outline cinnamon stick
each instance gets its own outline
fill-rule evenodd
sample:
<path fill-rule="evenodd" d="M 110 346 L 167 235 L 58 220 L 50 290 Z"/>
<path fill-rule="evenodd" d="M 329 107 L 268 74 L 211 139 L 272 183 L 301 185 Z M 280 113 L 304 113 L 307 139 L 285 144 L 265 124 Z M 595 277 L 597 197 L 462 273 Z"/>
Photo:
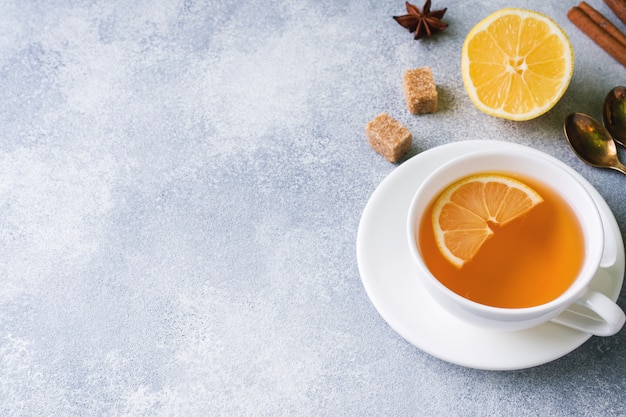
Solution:
<path fill-rule="evenodd" d="M 584 12 L 599 26 L 607 32 L 623 45 L 626 46 L 626 35 L 625 35 L 603 15 L 591 6 L 584 1 L 582 1 L 578 7 Z"/>
<path fill-rule="evenodd" d="M 618 17 L 626 25 L 626 0 L 604 0 L 604 2 Z"/>
<path fill-rule="evenodd" d="M 626 66 L 626 46 L 623 45 L 595 22 L 579 7 L 575 6 L 568 11 L 567 15 L 569 20 L 603 49 L 624 66 Z"/>

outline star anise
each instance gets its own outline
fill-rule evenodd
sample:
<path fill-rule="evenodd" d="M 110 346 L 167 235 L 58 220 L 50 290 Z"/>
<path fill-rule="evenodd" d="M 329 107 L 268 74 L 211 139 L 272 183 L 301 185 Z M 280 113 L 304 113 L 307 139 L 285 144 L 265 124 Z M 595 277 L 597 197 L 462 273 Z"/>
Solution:
<path fill-rule="evenodd" d="M 418 40 L 424 36 L 429 37 L 445 29 L 449 25 L 441 20 L 445 13 L 447 8 L 431 11 L 431 0 L 426 0 L 421 12 L 415 5 L 408 2 L 405 3 L 408 14 L 401 16 L 392 16 L 396 21 L 412 33 L 415 32 L 414 40 Z"/>

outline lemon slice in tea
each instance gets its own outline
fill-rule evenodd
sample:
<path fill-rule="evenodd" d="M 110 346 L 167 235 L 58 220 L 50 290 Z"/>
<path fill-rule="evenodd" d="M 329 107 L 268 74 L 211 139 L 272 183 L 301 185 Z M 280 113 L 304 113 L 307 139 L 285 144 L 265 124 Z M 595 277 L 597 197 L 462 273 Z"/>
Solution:
<path fill-rule="evenodd" d="M 473 175 L 454 183 L 446 188 L 439 196 L 433 206 L 432 220 L 435 240 L 439 249 L 446 259 L 459 268 L 474 257 L 481 247 L 494 233 L 490 223 L 502 226 L 523 215 L 543 201 L 542 197 L 533 189 L 519 180 L 507 176 L 496 174 L 480 174 Z"/>

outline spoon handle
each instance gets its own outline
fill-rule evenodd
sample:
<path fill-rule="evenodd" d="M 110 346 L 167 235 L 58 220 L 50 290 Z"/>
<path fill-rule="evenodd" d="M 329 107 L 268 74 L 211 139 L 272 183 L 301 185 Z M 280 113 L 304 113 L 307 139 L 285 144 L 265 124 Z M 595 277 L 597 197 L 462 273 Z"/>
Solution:
<path fill-rule="evenodd" d="M 626 175 L 626 167 L 625 165 L 621 163 L 618 163 L 610 167 L 616 170 L 621 172 Z"/>

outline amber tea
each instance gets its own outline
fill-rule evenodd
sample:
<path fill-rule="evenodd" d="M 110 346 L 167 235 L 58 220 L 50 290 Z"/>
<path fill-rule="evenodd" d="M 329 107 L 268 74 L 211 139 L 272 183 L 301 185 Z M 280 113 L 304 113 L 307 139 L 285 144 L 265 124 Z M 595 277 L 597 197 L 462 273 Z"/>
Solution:
<path fill-rule="evenodd" d="M 418 246 L 425 264 L 435 277 L 449 289 L 466 298 L 485 305 L 507 308 L 520 308 L 540 305 L 555 299 L 565 291 L 575 280 L 583 263 L 585 248 L 581 227 L 574 212 L 559 194 L 539 181 L 511 175 L 531 187 L 543 198 L 542 202 L 520 217 L 504 225 L 488 224 L 494 233 L 481 247 L 472 260 L 459 267 L 453 265 L 441 252 L 435 241 L 432 220 L 433 202 L 428 208 L 419 227 Z"/>

